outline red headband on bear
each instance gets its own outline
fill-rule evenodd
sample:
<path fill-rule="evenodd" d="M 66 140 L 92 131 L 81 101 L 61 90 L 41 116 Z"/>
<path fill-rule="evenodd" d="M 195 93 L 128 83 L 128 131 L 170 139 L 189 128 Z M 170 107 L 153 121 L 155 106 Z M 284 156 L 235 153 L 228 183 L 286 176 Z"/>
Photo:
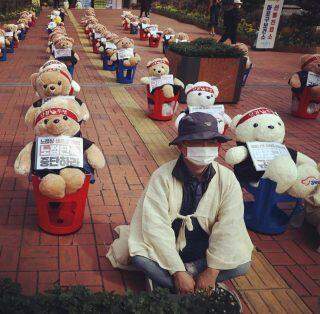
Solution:
<path fill-rule="evenodd" d="M 203 91 L 211 93 L 214 93 L 214 91 L 211 87 L 205 86 L 196 86 L 192 88 L 186 93 L 187 96 L 190 92 L 197 91 Z"/>
<path fill-rule="evenodd" d="M 154 66 L 158 64 L 162 64 L 161 63 L 165 64 L 169 66 L 169 62 L 165 60 L 158 60 L 151 63 L 151 64 L 146 67 L 148 68 Z"/>
<path fill-rule="evenodd" d="M 249 112 L 244 116 L 240 119 L 236 126 L 237 127 L 244 122 L 250 119 L 255 116 L 263 114 L 275 114 L 275 112 L 270 109 L 262 107 L 253 110 Z"/>
<path fill-rule="evenodd" d="M 71 111 L 67 109 L 59 108 L 50 108 L 40 113 L 36 118 L 34 125 L 36 125 L 42 120 L 49 116 L 56 115 L 63 115 L 67 116 L 72 119 L 78 122 L 78 119 L 76 114 L 75 114 Z"/>

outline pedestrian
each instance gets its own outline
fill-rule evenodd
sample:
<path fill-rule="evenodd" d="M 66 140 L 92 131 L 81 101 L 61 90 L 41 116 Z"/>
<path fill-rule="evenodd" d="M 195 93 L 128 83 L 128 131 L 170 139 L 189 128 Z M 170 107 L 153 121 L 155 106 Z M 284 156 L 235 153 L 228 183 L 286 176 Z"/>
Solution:
<path fill-rule="evenodd" d="M 121 226 L 119 233 L 120 237 L 112 244 L 107 256 L 114 267 L 124 267 L 130 265 L 130 261 L 138 269 L 144 272 L 149 279 L 157 286 L 164 287 L 181 294 L 190 293 L 215 287 L 216 283 L 243 275 L 249 270 L 253 246 L 244 223 L 244 207 L 241 187 L 233 172 L 215 161 L 218 155 L 220 145 L 230 140 L 228 137 L 219 133 L 216 118 L 209 114 L 200 112 L 195 112 L 187 115 L 180 120 L 178 130 L 178 136 L 170 144 L 176 145 L 180 153 L 180 157 L 163 165 L 154 172 L 135 210 L 130 226 Z"/>
<path fill-rule="evenodd" d="M 151 4 L 152 0 L 141 0 L 141 6 L 140 19 L 142 16 L 144 12 L 145 14 L 146 15 L 144 16 L 149 17 L 151 8 Z"/>
<path fill-rule="evenodd" d="M 230 39 L 232 44 L 236 44 L 237 42 L 237 33 L 238 25 L 241 19 L 240 14 L 240 9 L 242 4 L 242 0 L 235 0 L 230 4 L 226 4 L 224 10 L 224 32 L 219 42 L 224 42 L 228 39 Z"/>
<path fill-rule="evenodd" d="M 215 35 L 215 29 L 218 25 L 219 14 L 220 10 L 220 4 L 221 0 L 211 0 L 210 13 L 210 20 L 209 24 L 210 30 L 210 35 Z"/>

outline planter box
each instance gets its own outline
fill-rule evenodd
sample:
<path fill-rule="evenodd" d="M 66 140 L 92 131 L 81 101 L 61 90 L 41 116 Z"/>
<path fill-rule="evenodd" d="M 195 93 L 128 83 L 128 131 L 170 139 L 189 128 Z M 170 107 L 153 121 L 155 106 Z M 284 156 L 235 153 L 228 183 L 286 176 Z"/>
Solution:
<path fill-rule="evenodd" d="M 218 87 L 220 93 L 215 103 L 237 103 L 239 100 L 241 92 L 241 85 L 244 69 L 245 71 L 245 62 L 244 58 L 209 58 L 191 57 L 183 56 L 169 50 L 168 50 L 165 56 L 169 59 L 171 73 L 178 78 L 186 85 L 191 83 L 193 84 L 199 81 L 205 81 Z M 184 103 L 186 99 L 184 91 L 181 96 L 180 101 Z"/>

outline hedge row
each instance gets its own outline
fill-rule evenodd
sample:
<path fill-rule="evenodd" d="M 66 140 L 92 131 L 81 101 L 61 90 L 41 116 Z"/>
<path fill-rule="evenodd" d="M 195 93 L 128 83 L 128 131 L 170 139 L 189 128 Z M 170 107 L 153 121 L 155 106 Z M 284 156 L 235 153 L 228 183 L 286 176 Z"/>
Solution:
<path fill-rule="evenodd" d="M 244 55 L 243 53 L 231 46 L 222 43 L 218 43 L 210 38 L 199 38 L 190 42 L 186 42 L 174 43 L 169 46 L 170 50 L 177 53 L 181 55 L 193 57 L 216 58 L 238 58 Z"/>
<path fill-rule="evenodd" d="M 224 290 L 217 288 L 213 294 L 199 293 L 187 296 L 181 296 L 169 294 L 167 290 L 160 289 L 150 293 L 143 292 L 139 294 L 135 294 L 128 292 L 124 296 L 112 293 L 104 292 L 94 293 L 82 286 L 78 286 L 72 287 L 66 290 L 58 287 L 44 294 L 39 294 L 32 296 L 28 296 L 22 295 L 20 285 L 11 281 L 10 279 L 5 279 L 0 282 L 0 313 L 5 313 L 16 314 L 14 313 L 43 314 L 48 313 L 52 314 L 87 313 L 107 313 L 118 314 L 122 313 L 131 314 L 135 313 L 144 314 L 163 314 L 168 313 L 179 314 L 226 313 L 231 314 L 236 313 L 240 313 L 240 306 L 236 299 L 229 293 Z"/>
<path fill-rule="evenodd" d="M 4 15 L 5 14 L 0 14 L 0 23 L 4 23 L 9 21 L 16 20 L 19 18 L 20 14 L 21 11 L 28 10 L 33 10 L 36 14 L 38 16 L 40 14 L 41 8 L 40 6 L 30 5 L 32 6 L 22 7 L 15 11 L 13 11 Z"/>

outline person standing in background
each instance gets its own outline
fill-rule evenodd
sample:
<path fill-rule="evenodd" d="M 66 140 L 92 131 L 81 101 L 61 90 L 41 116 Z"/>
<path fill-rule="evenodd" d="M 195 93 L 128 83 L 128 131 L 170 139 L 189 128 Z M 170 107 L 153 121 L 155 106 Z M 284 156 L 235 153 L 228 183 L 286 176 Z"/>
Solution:
<path fill-rule="evenodd" d="M 210 13 L 210 20 L 209 24 L 210 30 L 210 35 L 215 35 L 215 29 L 218 25 L 219 14 L 220 10 L 220 4 L 221 0 L 211 0 Z"/>
<path fill-rule="evenodd" d="M 236 44 L 237 42 L 237 33 L 238 25 L 241 19 L 240 14 L 240 9 L 242 4 L 242 0 L 234 0 L 233 4 L 229 4 L 225 5 L 224 14 L 224 29 L 225 27 L 224 33 L 219 41 L 220 42 L 224 42 L 228 39 L 230 39 L 232 44 Z"/>
<path fill-rule="evenodd" d="M 144 16 L 149 17 L 151 8 L 151 2 L 153 1 L 149 0 L 141 0 L 141 6 L 140 19 L 142 16 L 144 12 L 145 14 L 146 15 Z"/>
<path fill-rule="evenodd" d="M 53 2 L 53 6 L 56 10 L 59 6 L 59 0 L 54 0 Z"/>

